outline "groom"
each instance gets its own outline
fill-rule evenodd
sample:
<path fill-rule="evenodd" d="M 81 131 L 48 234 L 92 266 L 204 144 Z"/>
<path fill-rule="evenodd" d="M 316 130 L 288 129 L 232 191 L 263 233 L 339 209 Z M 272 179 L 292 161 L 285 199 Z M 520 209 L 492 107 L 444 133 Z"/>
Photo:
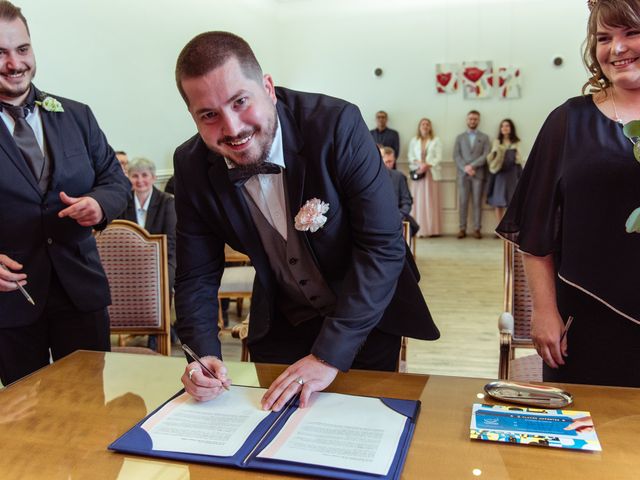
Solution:
<path fill-rule="evenodd" d="M 393 189 L 380 155 L 356 106 L 340 99 L 274 87 L 271 76 L 264 75 L 247 42 L 227 32 L 205 32 L 187 43 L 177 60 L 176 81 L 199 132 L 177 149 L 174 157 L 178 247 L 178 269 L 176 283 L 177 330 L 181 340 L 202 355 L 221 355 L 217 332 L 217 294 L 224 266 L 224 243 L 249 255 L 256 270 L 248 343 L 252 361 L 292 364 L 271 386 L 263 399 L 263 408 L 278 410 L 299 390 L 303 407 L 312 392 L 325 389 L 342 369 L 395 370 L 402 335 L 434 340 L 439 336 L 418 286 L 418 272 L 401 235 L 401 219 L 393 198 Z M 196 364 L 189 364 L 182 378 L 187 391 L 200 400 L 214 398 L 228 382 L 223 363 L 211 356 L 205 360 L 221 381 L 204 376 Z"/>
<path fill-rule="evenodd" d="M 103 228 L 125 208 L 130 185 L 90 110 L 87 106 L 73 101 L 44 94 L 32 84 L 36 65 L 27 23 L 19 8 L 6 1 L 0 1 L 0 161 L 0 262 L 5 267 L 0 267 L 0 380 L 6 385 L 48 364 L 51 356 L 56 360 L 78 349 L 110 350 L 109 321 L 106 308 L 110 301 L 109 289 L 92 234 L 92 228 Z M 17 289 L 16 282 L 23 285 L 34 301 L 34 306 Z"/>

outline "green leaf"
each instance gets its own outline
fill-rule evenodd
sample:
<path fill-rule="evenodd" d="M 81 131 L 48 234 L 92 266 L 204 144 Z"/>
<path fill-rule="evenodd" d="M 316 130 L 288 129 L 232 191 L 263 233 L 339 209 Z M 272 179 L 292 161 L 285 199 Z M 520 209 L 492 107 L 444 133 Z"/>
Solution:
<path fill-rule="evenodd" d="M 626 222 L 625 226 L 628 233 L 634 233 L 632 232 L 640 233 L 640 206 L 631 213 Z"/>
<path fill-rule="evenodd" d="M 640 120 L 633 120 L 624 125 L 623 132 L 627 138 L 632 139 L 635 137 L 640 137 Z"/>

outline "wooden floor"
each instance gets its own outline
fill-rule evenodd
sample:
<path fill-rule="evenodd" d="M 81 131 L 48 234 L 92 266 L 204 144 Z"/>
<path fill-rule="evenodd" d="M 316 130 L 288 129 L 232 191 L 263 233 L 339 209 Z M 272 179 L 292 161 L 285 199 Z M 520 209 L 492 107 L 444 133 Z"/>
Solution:
<path fill-rule="evenodd" d="M 434 343 L 410 339 L 408 350 L 408 370 L 412 373 L 420 373 L 495 378 L 498 371 L 499 337 L 497 326 L 497 319 L 502 310 L 503 288 L 502 266 L 503 242 L 493 237 L 486 236 L 481 240 L 466 238 L 461 240 L 451 237 L 418 240 L 416 258 L 422 276 L 420 285 L 442 337 Z"/>
<path fill-rule="evenodd" d="M 408 350 L 408 371 L 412 373 L 429 373 L 433 374 L 496 378 L 498 369 L 498 341 L 497 319 L 502 309 L 502 241 L 489 236 L 481 240 L 470 238 L 459 240 L 453 237 L 418 239 L 417 244 L 417 261 L 422 277 L 420 285 L 435 320 L 441 332 L 441 339 L 432 342 L 410 339 Z M 222 333 L 224 359 L 239 360 L 240 356 L 239 340 L 232 339 L 228 333 Z M 233 303 L 230 309 L 231 325 L 237 320 Z M 174 349 L 174 354 L 183 355 L 179 351 Z"/>

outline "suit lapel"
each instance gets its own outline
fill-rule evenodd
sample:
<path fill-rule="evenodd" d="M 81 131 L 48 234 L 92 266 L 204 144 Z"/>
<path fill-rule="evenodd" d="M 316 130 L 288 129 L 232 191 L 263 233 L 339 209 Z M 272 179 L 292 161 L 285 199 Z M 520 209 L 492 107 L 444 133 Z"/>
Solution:
<path fill-rule="evenodd" d="M 303 144 L 300 134 L 296 126 L 292 113 L 283 102 L 278 102 L 277 104 L 283 143 L 283 151 L 286 168 L 285 175 L 287 185 L 288 203 L 290 211 L 289 214 L 294 217 L 303 203 L 303 197 L 302 199 L 305 177 L 306 161 L 299 153 Z"/>
<path fill-rule="evenodd" d="M 152 189 L 150 201 L 148 209 L 145 223 L 145 227 L 148 231 L 155 230 L 157 219 L 158 221 L 158 212 L 160 201 L 160 197 L 159 192 L 154 186 Z"/>
<path fill-rule="evenodd" d="M 37 183 L 26 162 L 7 127 L 3 120 L 0 120 L 0 146 L 9 159 L 26 179 L 33 189 L 37 192 L 38 196 L 42 195 Z"/>
<path fill-rule="evenodd" d="M 65 170 L 65 166 L 63 162 L 64 155 L 64 151 L 60 129 L 60 123 L 62 119 L 62 115 L 67 115 L 63 112 L 49 112 L 40 106 L 39 111 L 42 122 L 46 150 L 48 154 L 52 171 L 50 185 L 50 190 L 57 191 L 57 188 L 64 176 Z M 40 99 L 45 95 L 36 88 L 36 98 Z"/>

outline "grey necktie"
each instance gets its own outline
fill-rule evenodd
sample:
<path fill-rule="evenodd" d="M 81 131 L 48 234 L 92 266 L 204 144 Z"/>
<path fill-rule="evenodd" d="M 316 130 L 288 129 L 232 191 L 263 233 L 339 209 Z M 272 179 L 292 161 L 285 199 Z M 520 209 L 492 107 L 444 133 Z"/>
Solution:
<path fill-rule="evenodd" d="M 3 107 L 12 117 L 15 121 L 15 126 L 13 136 L 18 147 L 26 161 L 36 180 L 39 181 L 43 173 L 45 162 L 44 156 L 38 144 L 34 131 L 26 120 L 26 115 L 30 110 L 23 106 L 16 106 L 3 104 Z"/>

